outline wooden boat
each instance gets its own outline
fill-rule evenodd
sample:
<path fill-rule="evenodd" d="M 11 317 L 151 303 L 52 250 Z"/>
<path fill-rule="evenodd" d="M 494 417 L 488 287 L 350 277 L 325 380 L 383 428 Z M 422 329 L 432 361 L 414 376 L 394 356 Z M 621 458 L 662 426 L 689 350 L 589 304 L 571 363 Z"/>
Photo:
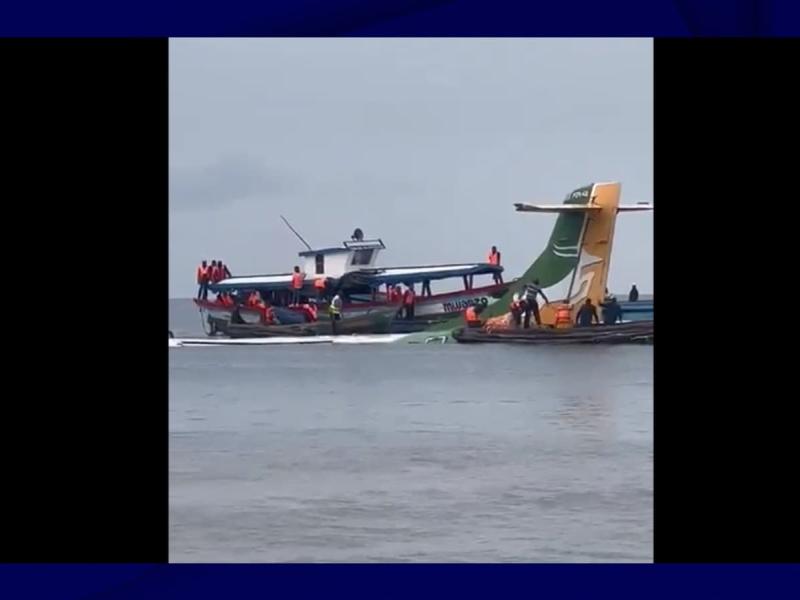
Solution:
<path fill-rule="evenodd" d="M 367 314 L 352 317 L 346 316 L 341 320 L 334 322 L 326 316 L 322 317 L 319 321 L 299 324 L 273 325 L 268 325 L 249 323 L 216 322 L 216 326 L 219 332 L 233 339 L 290 336 L 340 335 L 389 333 L 397 311 L 395 307 L 376 309 Z"/>
<path fill-rule="evenodd" d="M 558 329 L 547 327 L 533 327 L 529 329 L 507 329 L 488 332 L 480 328 L 462 328 L 453 332 L 453 338 L 460 343 L 512 343 L 548 345 L 581 344 L 653 344 L 654 322 L 650 321 L 635 321 L 627 323 Z"/>

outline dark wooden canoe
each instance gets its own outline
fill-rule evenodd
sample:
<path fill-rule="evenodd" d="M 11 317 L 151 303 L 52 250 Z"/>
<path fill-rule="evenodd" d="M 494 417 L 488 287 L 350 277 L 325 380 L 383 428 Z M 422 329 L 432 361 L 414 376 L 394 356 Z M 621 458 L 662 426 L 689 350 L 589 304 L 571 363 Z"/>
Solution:
<path fill-rule="evenodd" d="M 333 322 L 325 315 L 317 322 L 299 324 L 273 325 L 249 324 L 243 323 L 217 322 L 216 325 L 219 332 L 231 338 L 250 338 L 286 336 L 295 337 L 322 335 L 337 335 L 389 333 L 397 311 L 396 307 L 377 309 L 365 315 L 346 317 L 336 322 L 334 331 Z"/>
<path fill-rule="evenodd" d="M 513 343 L 549 345 L 580 344 L 652 344 L 654 333 L 653 320 L 649 321 L 638 321 L 613 325 L 603 325 L 587 327 L 575 327 L 567 329 L 539 328 L 503 330 L 489 333 L 477 328 L 462 328 L 453 332 L 453 338 L 460 343 Z"/>

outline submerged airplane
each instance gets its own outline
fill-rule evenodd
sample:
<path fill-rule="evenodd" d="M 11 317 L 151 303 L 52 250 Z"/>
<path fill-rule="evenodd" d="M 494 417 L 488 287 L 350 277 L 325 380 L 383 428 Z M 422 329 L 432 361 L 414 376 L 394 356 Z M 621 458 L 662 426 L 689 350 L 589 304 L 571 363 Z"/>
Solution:
<path fill-rule="evenodd" d="M 577 309 L 589 297 L 596 306 L 606 297 L 608 276 L 610 266 L 616 220 L 619 213 L 653 211 L 653 204 L 642 202 L 631 205 L 620 205 L 621 185 L 618 181 L 586 185 L 570 192 L 562 204 L 536 204 L 518 203 L 514 205 L 518 212 L 533 213 L 556 213 L 558 217 L 546 247 L 520 278 L 514 280 L 508 287 L 503 296 L 482 312 L 481 317 L 484 321 L 506 317 L 513 294 L 522 292 L 525 285 L 537 280 L 550 302 L 540 307 L 542 325 L 554 325 L 556 307 L 565 303 L 571 308 L 573 319 Z M 406 337 L 404 341 L 418 343 L 451 341 L 454 330 L 463 326 L 463 319 L 458 318 L 423 333 Z M 623 302 L 623 310 L 628 309 Z"/>

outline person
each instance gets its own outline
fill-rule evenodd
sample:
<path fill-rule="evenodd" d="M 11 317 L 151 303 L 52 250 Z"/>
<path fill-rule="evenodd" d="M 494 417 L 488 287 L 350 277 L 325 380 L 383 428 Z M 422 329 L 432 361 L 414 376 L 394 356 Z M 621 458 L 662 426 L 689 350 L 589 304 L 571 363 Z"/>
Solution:
<path fill-rule="evenodd" d="M 580 327 L 587 327 L 592 325 L 592 318 L 599 325 L 599 320 L 596 308 L 592 303 L 591 299 L 587 298 L 583 306 L 579 310 L 576 316 L 576 324 Z"/>
<path fill-rule="evenodd" d="M 217 260 L 217 269 L 216 276 L 212 276 L 212 282 L 216 283 L 225 279 L 226 277 L 224 268 L 221 260 Z"/>
<path fill-rule="evenodd" d="M 331 321 L 333 334 L 337 335 L 337 322 L 342 319 L 342 309 L 343 303 L 341 297 L 337 290 L 329 305 L 328 310 Z"/>
<path fill-rule="evenodd" d="M 316 301 L 312 299 L 308 303 L 304 305 L 304 310 L 307 316 L 307 321 L 312 322 L 316 322 L 318 319 L 318 311 Z"/>
<path fill-rule="evenodd" d="M 427 280 L 423 280 L 422 285 L 422 290 L 421 292 L 422 296 L 426 296 L 430 297 L 432 295 L 430 285 L 430 280 L 425 279 Z"/>
<path fill-rule="evenodd" d="M 539 295 L 543 296 L 544 301 L 549 304 L 549 300 L 541 288 L 537 278 L 530 284 L 526 284 L 523 289 L 524 311 L 524 317 L 523 328 L 530 328 L 530 318 L 532 312 L 537 326 L 541 326 L 541 322 L 537 297 Z"/>
<path fill-rule="evenodd" d="M 637 288 L 635 283 L 634 282 L 628 296 L 628 301 L 630 302 L 634 302 L 638 301 L 639 296 L 639 292 Z"/>
<path fill-rule="evenodd" d="M 398 304 L 402 302 L 403 295 L 402 290 L 399 284 L 393 287 L 390 295 L 389 302 L 393 304 Z"/>
<path fill-rule="evenodd" d="M 320 301 L 324 300 L 325 296 L 325 292 L 327 283 L 325 277 L 317 277 L 314 281 L 314 287 L 316 292 L 317 300 Z"/>
<path fill-rule="evenodd" d="M 300 293 L 304 285 L 304 279 L 305 275 L 300 270 L 300 266 L 294 266 L 294 270 L 291 279 L 291 293 L 290 304 L 299 304 L 300 300 Z"/>
<path fill-rule="evenodd" d="M 353 241 L 363 241 L 364 237 L 363 231 L 359 228 L 356 228 L 353 233 L 351 237 L 352 242 Z"/>
<path fill-rule="evenodd" d="M 405 318 L 408 320 L 414 320 L 415 294 L 413 288 L 413 284 L 408 286 L 403 296 L 403 304 L 405 311 Z"/>
<path fill-rule="evenodd" d="M 489 254 L 487 260 L 490 265 L 496 266 L 500 266 L 501 254 L 498 250 L 496 246 L 492 246 Z M 493 273 L 493 280 L 495 284 L 502 284 L 503 282 L 501 273 Z"/>
<path fill-rule="evenodd" d="M 218 265 L 220 266 L 222 273 L 222 279 L 226 279 L 232 277 L 231 271 L 229 269 L 227 265 L 228 264 L 223 264 L 222 261 L 218 261 Z"/>
<path fill-rule="evenodd" d="M 621 307 L 617 301 L 615 296 L 612 295 L 599 305 L 602 307 L 603 323 L 606 325 L 613 325 L 618 321 L 622 322 L 622 311 Z"/>
<path fill-rule="evenodd" d="M 479 328 L 482 324 L 481 320 L 479 316 L 480 312 L 482 312 L 482 308 L 479 304 L 473 303 L 464 311 L 464 316 L 467 326 L 471 328 Z"/>
<path fill-rule="evenodd" d="M 200 299 L 206 300 L 208 296 L 208 290 L 209 276 L 210 274 L 208 265 L 206 260 L 203 260 L 201 264 L 197 269 L 197 282 L 199 286 L 197 298 Z"/>
<path fill-rule="evenodd" d="M 522 315 L 523 311 L 523 306 L 520 297 L 519 293 L 514 293 L 509 307 L 513 322 L 515 327 L 519 328 L 521 324 Z"/>

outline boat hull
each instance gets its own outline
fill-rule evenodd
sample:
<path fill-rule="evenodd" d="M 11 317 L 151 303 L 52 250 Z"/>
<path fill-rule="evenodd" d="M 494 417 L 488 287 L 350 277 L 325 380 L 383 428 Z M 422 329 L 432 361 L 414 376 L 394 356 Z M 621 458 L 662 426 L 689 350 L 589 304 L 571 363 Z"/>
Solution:
<path fill-rule="evenodd" d="M 602 325 L 587 327 L 574 327 L 566 329 L 541 328 L 496 330 L 489 332 L 479 328 L 462 328 L 454 331 L 452 336 L 458 343 L 509 343 L 543 345 L 592 344 L 652 344 L 654 336 L 653 321 L 633 321 L 625 323 L 612 325 Z"/>
<path fill-rule="evenodd" d="M 233 339 L 248 338 L 283 337 L 307 337 L 323 335 L 382 334 L 391 332 L 391 327 L 396 312 L 392 309 L 374 310 L 369 314 L 356 317 L 344 317 L 335 323 L 327 317 L 312 323 L 277 325 L 270 325 L 243 323 L 217 322 L 216 327 L 218 332 Z"/>

